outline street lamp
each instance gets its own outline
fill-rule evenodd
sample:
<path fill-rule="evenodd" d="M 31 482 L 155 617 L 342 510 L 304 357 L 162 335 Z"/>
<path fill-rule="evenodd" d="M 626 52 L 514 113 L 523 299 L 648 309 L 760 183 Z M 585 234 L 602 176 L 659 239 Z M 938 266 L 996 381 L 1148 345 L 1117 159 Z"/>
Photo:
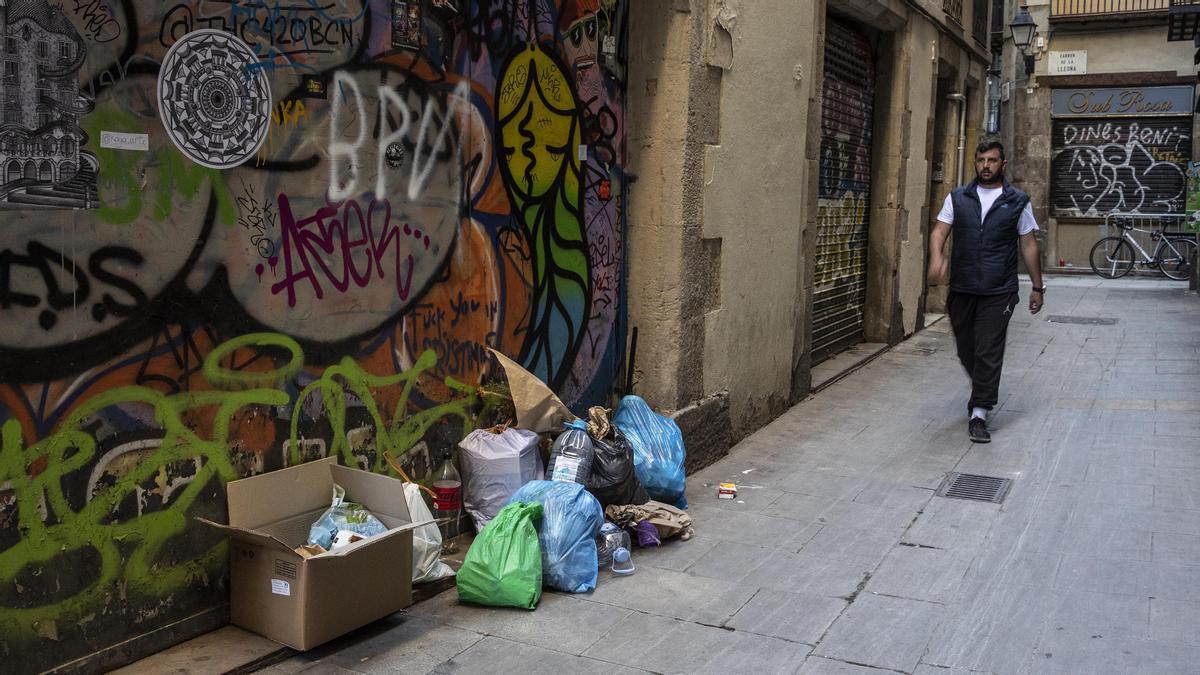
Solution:
<path fill-rule="evenodd" d="M 1035 66 L 1035 59 L 1033 54 L 1029 52 L 1036 29 L 1036 24 L 1029 13 L 1026 6 L 1021 6 L 1009 25 L 1011 37 L 1015 46 L 1024 57 L 1025 67 L 1025 73 L 1027 77 L 1033 73 Z"/>

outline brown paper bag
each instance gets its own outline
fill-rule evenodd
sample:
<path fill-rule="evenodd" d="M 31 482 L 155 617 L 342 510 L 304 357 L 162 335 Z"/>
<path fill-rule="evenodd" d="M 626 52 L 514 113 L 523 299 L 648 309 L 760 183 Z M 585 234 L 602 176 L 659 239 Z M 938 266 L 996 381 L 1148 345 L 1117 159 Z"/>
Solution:
<path fill-rule="evenodd" d="M 517 427 L 538 433 L 557 432 L 561 431 L 564 423 L 577 419 L 546 384 L 519 364 L 496 350 L 488 349 L 494 355 L 506 374 L 517 417 Z"/>

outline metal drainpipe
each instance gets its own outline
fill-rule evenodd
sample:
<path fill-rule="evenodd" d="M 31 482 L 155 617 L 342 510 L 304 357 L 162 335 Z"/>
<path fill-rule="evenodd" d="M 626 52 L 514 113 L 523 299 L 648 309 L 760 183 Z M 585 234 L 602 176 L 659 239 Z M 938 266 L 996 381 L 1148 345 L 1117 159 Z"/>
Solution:
<path fill-rule="evenodd" d="M 951 93 L 946 96 L 946 99 L 955 101 L 959 103 L 959 120 L 958 145 L 957 150 L 958 154 L 957 163 L 958 178 L 957 185 L 963 185 L 965 181 L 965 131 L 966 109 L 967 100 L 965 95 L 961 93 Z"/>

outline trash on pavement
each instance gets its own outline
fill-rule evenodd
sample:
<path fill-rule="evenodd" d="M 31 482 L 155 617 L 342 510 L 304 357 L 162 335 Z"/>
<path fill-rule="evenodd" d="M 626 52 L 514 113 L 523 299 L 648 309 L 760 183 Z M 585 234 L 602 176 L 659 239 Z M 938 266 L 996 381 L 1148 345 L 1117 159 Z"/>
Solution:
<path fill-rule="evenodd" d="M 682 432 L 673 420 L 655 413 L 642 398 L 629 394 L 620 401 L 612 421 L 628 439 L 633 451 L 636 476 L 650 497 L 658 501 L 673 504 L 680 508 L 686 508 L 684 463 L 686 455 Z"/>
<path fill-rule="evenodd" d="M 630 536 L 614 523 L 606 521 L 602 527 L 597 538 L 598 562 L 598 568 L 611 567 L 613 554 L 616 549 L 623 547 L 627 549 L 630 547 Z"/>
<path fill-rule="evenodd" d="M 568 424 L 569 428 L 586 430 L 591 438 L 595 451 L 592 464 L 592 471 L 586 488 L 601 502 L 601 506 L 633 504 L 641 504 L 649 501 L 649 497 L 638 481 L 634 470 L 633 451 L 628 441 L 617 427 L 608 422 L 606 409 L 595 407 L 589 410 L 588 423 L 574 422 Z"/>
<path fill-rule="evenodd" d="M 462 483 L 460 475 L 453 463 L 449 449 L 446 449 L 440 466 L 433 477 L 432 486 L 432 499 L 439 530 L 439 539 L 444 532 L 445 538 L 453 538 L 459 534 L 459 523 L 461 518 L 462 500 Z"/>
<path fill-rule="evenodd" d="M 661 545 L 661 538 L 655 525 L 647 520 L 643 520 L 636 523 L 634 530 L 637 537 L 639 547 L 644 548 L 656 547 Z"/>
<path fill-rule="evenodd" d="M 728 482 L 723 482 L 718 485 L 718 499 L 734 499 L 737 494 L 737 488 L 736 484 Z"/>
<path fill-rule="evenodd" d="M 230 571 L 231 622 L 299 650 L 306 650 L 412 604 L 411 570 L 413 542 L 412 531 L 426 523 L 413 523 L 405 498 L 402 482 L 390 477 L 338 466 L 336 456 L 227 483 L 229 525 L 197 519 L 228 534 L 232 540 Z M 304 544 L 312 522 L 329 509 L 334 483 L 345 488 L 345 496 L 366 509 L 385 526 L 386 531 L 335 551 L 305 555 L 294 550 Z"/>
<path fill-rule="evenodd" d="M 510 496 L 526 483 L 543 477 L 542 461 L 538 448 L 539 437 L 533 432 L 523 429 L 504 428 L 500 433 L 480 429 L 472 432 L 459 443 L 459 458 L 464 476 L 464 505 L 480 532 L 498 512 Z"/>
<path fill-rule="evenodd" d="M 335 483 L 332 487 L 332 500 L 330 506 L 310 527 L 307 543 L 317 545 L 332 551 L 336 539 L 341 535 L 341 547 L 351 542 L 350 535 L 357 534 L 364 538 L 383 533 L 387 530 L 386 526 L 367 510 L 363 505 L 345 500 L 345 489 Z"/>
<path fill-rule="evenodd" d="M 547 469 L 547 478 L 552 481 L 577 483 L 586 485 L 591 474 L 595 449 L 588 432 L 578 429 L 568 428 L 554 440 Z"/>
<path fill-rule="evenodd" d="M 609 520 L 626 529 L 636 528 L 638 522 L 648 521 L 658 529 L 659 538 L 663 541 L 677 537 L 685 541 L 693 537 L 692 518 L 688 513 L 670 505 L 654 501 L 650 501 L 640 505 L 614 505 L 606 508 L 605 515 Z"/>
<path fill-rule="evenodd" d="M 598 501 L 579 483 L 544 481 L 529 481 L 510 498 L 509 503 L 528 502 L 540 503 L 543 508 L 542 518 L 537 528 L 542 557 L 542 576 L 545 585 L 557 590 L 573 593 L 585 593 L 596 589 L 598 560 L 596 536 L 604 521 L 603 511 Z"/>
<path fill-rule="evenodd" d="M 445 563 L 440 560 L 442 545 L 441 530 L 433 523 L 416 528 L 413 532 L 412 580 L 414 584 L 424 583 L 454 575 L 453 570 Z M 413 483 L 404 483 L 404 490 L 406 502 L 412 518 L 416 521 L 432 521 L 433 517 L 417 485 Z"/>
<path fill-rule="evenodd" d="M 460 599 L 465 602 L 491 606 L 511 606 L 534 610 L 540 598 L 542 586 L 542 559 L 537 532 L 533 521 L 542 517 L 542 504 L 517 502 L 504 507 L 475 538 L 457 575 L 457 587 Z"/>
<path fill-rule="evenodd" d="M 615 550 L 613 554 L 613 560 L 611 568 L 612 572 L 622 575 L 627 575 L 631 574 L 635 571 L 635 567 L 631 558 L 631 554 L 628 548 L 622 547 Z"/>

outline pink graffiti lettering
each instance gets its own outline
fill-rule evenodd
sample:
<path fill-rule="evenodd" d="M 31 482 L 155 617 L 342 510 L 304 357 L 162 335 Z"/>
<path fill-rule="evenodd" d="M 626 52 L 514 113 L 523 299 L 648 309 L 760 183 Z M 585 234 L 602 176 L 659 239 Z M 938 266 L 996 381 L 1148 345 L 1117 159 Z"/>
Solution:
<path fill-rule="evenodd" d="M 297 286 L 307 281 L 317 299 L 323 299 L 327 285 L 342 294 L 352 287 L 364 288 L 375 278 L 386 280 L 389 275 L 394 279 L 396 293 L 401 300 L 409 299 L 415 258 L 410 252 L 412 246 L 430 247 L 430 238 L 407 223 L 397 227 L 391 223 L 391 206 L 387 200 L 372 199 L 365 209 L 355 200 L 325 205 L 309 217 L 297 219 L 291 209 L 288 197 L 281 193 L 278 198 L 278 213 L 282 239 L 283 279 L 273 284 L 271 290 L 275 296 L 286 290 L 289 307 L 296 306 Z"/>

